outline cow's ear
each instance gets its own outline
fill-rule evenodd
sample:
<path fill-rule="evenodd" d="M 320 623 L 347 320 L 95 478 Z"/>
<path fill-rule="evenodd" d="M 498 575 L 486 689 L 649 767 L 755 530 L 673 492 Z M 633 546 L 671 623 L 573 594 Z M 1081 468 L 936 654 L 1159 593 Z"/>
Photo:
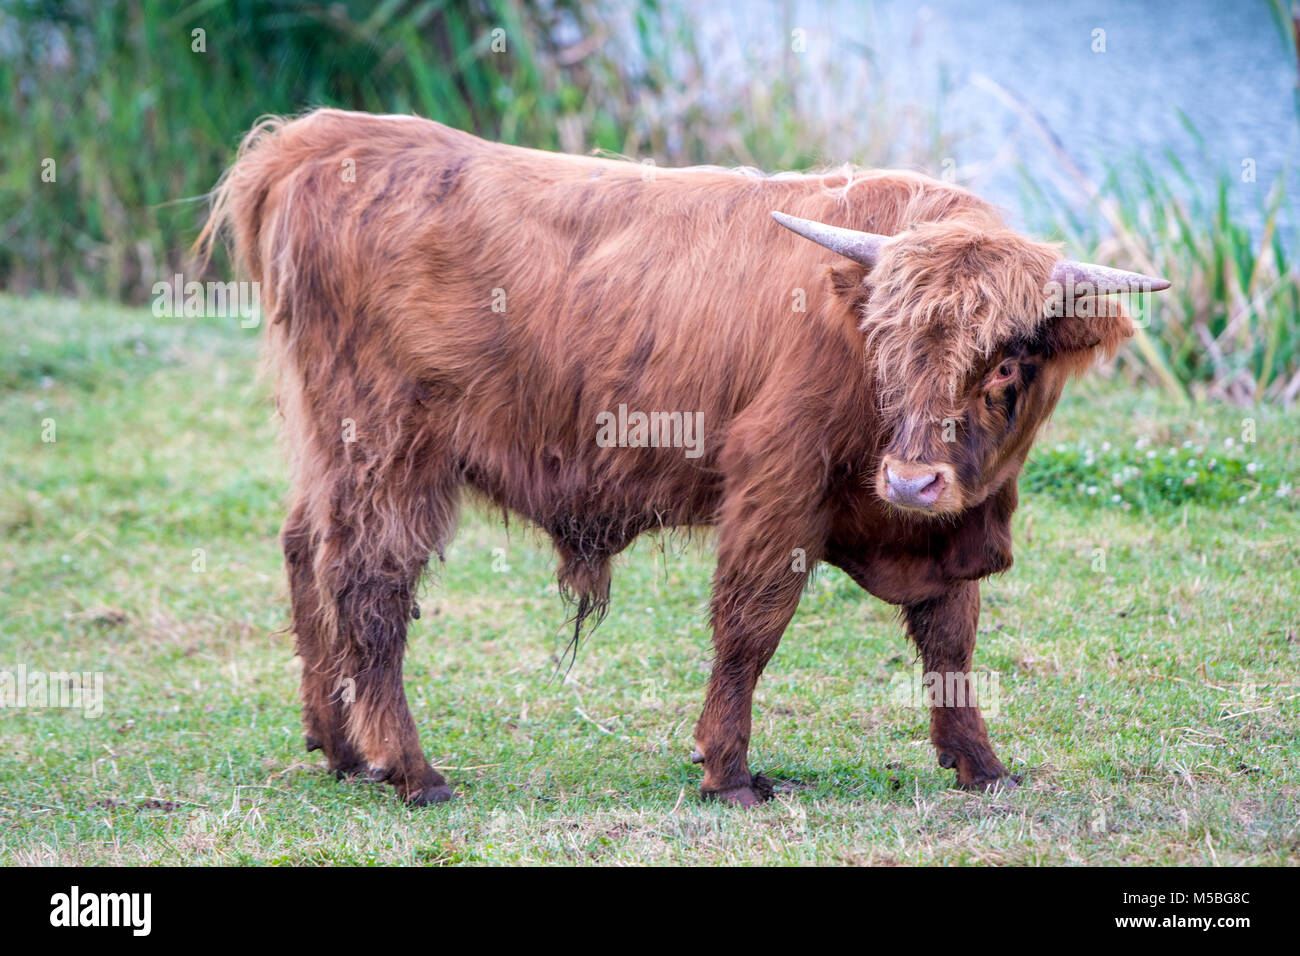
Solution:
<path fill-rule="evenodd" d="M 1047 339 L 1048 351 L 1052 354 L 1093 349 L 1101 343 L 1102 338 L 1090 319 L 1072 315 L 1049 320 Z"/>
<path fill-rule="evenodd" d="M 1111 296 L 1092 296 L 1078 299 L 1066 315 L 1047 318 L 1042 331 L 1042 339 L 1049 355 L 1075 355 L 1086 366 L 1091 360 L 1098 350 L 1108 357 L 1113 355 L 1123 341 L 1134 334 L 1133 324 L 1119 299 Z"/>
<path fill-rule="evenodd" d="M 827 267 L 826 273 L 829 283 L 834 294 L 853 303 L 860 299 L 865 299 L 869 290 L 865 284 L 865 280 L 868 270 L 865 266 L 857 264 L 848 264 Z"/>

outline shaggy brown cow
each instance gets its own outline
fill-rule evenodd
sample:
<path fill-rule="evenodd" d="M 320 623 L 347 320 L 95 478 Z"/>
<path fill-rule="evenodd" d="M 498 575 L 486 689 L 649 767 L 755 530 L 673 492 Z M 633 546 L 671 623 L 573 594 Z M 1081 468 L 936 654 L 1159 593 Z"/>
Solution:
<path fill-rule="evenodd" d="M 666 169 L 503 146 L 421 119 L 321 110 L 291 121 L 266 120 L 251 132 L 217 191 L 201 249 L 225 230 L 243 267 L 259 282 L 293 470 L 291 511 L 284 530 L 308 747 L 322 749 L 332 770 L 386 779 L 412 804 L 448 799 L 452 791 L 424 757 L 403 691 L 402 656 L 418 583 L 431 555 L 444 556 L 465 487 L 545 528 L 559 553 L 559 584 L 581 620 L 607 607 L 611 559 L 645 530 L 711 524 L 719 542 L 711 611 L 716 658 L 695 740 L 705 795 L 748 806 L 771 794 L 771 783 L 748 769 L 752 695 L 818 561 L 840 567 L 871 594 L 899 606 L 928 672 L 970 673 L 982 577 L 1009 568 L 1018 474 L 1038 427 L 1053 409 L 1066 379 L 1133 332 L 1129 318 L 1088 293 L 1168 283 L 1061 261 L 1055 249 L 1014 235 L 988 205 L 964 190 L 913 174 L 856 170 L 766 178 L 713 168 Z M 1006 777 L 974 700 L 951 698 L 932 709 L 931 736 L 940 760 L 965 787 L 987 787 Z"/>

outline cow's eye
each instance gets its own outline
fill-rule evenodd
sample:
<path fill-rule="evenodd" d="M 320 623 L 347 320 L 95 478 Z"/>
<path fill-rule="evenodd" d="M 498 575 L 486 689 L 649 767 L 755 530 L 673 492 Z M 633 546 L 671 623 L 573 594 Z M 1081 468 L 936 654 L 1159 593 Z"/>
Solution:
<path fill-rule="evenodd" d="M 998 387 L 1006 385 L 1016 377 L 1017 367 L 1015 363 L 1010 361 L 1003 361 L 995 371 L 989 382 L 990 387 Z"/>

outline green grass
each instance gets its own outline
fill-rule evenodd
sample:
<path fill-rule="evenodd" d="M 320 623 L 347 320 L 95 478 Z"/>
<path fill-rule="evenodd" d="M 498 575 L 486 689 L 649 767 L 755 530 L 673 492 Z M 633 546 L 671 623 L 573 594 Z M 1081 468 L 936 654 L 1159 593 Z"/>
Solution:
<path fill-rule="evenodd" d="M 1016 526 L 1017 566 L 986 585 L 977 667 L 1000 676 L 1001 710 L 989 723 L 995 747 L 1026 782 L 1016 793 L 979 796 L 953 791 L 928 742 L 926 712 L 899 703 L 893 687 L 913 662 L 893 612 L 834 571 L 819 574 L 758 690 L 752 765 L 789 782 L 776 801 L 750 814 L 699 803 L 700 770 L 686 759 L 711 659 L 704 613 L 711 565 L 706 543 L 643 540 L 617 563 L 612 614 L 582 647 L 567 683 L 555 673 L 567 638 L 549 550 L 533 533 L 468 513 L 438 584 L 428 586 L 408 657 L 408 690 L 427 751 L 460 788 L 453 805 L 408 810 L 383 785 L 335 782 L 302 746 L 282 569 L 276 540 L 286 480 L 264 384 L 255 380 L 256 335 L 228 321 L 156 319 L 146 311 L 60 300 L 0 298 L 0 669 L 103 671 L 104 714 L 92 720 L 66 709 L 0 709 L 0 863 L 1089 863 L 1295 863 L 1300 857 L 1300 686 L 1300 514 L 1292 484 L 1300 420 L 1275 409 L 1176 404 L 1155 391 L 1130 393 L 1110 383 L 1074 385 L 1031 464 Z M 1228 437 L 1257 471 L 1234 476 L 1264 489 L 1239 504 L 1239 485 L 1202 501 L 1151 480 L 1127 508 L 1080 499 L 1076 486 L 1113 471 L 1101 449 L 1222 448 Z M 1241 418 L 1255 418 L 1257 442 L 1241 449 Z M 44 419 L 54 419 L 58 442 L 41 442 Z M 1056 451 L 1094 448 L 1093 462 Z M 204 549 L 206 571 L 193 571 L 194 549 Z M 507 570 L 494 570 L 495 549 L 504 547 Z"/>

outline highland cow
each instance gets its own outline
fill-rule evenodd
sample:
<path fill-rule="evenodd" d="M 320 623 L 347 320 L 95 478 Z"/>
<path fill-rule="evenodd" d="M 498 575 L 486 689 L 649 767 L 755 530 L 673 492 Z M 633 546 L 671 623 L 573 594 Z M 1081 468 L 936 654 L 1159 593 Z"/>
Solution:
<path fill-rule="evenodd" d="M 982 578 L 1009 568 L 1018 476 L 1039 426 L 1053 410 L 1066 380 L 1133 333 L 1132 321 L 1102 293 L 1167 288 L 1165 281 L 1063 260 L 1056 249 L 1008 230 L 992 207 L 965 190 L 915 174 L 858 170 L 768 177 L 714 168 L 668 169 L 498 145 L 423 119 L 320 110 L 293 120 L 266 119 L 250 132 L 216 191 L 201 250 L 225 233 L 242 268 L 259 281 L 293 477 L 291 506 L 283 531 L 308 749 L 321 749 L 332 771 L 387 780 L 411 804 L 446 800 L 453 792 L 424 756 L 404 694 L 402 668 L 408 621 L 418 614 L 415 590 L 432 555 L 443 560 L 464 488 L 544 528 L 556 546 L 560 590 L 574 605 L 575 628 L 607 609 L 611 560 L 642 532 L 703 525 L 715 528 L 718 558 L 711 596 L 714 667 L 694 736 L 704 795 L 748 807 L 771 795 L 772 783 L 748 768 L 752 696 L 818 562 L 840 567 L 869 593 L 898 607 L 928 672 L 971 672 Z M 984 789 L 1013 779 L 991 748 L 977 701 L 944 698 L 931 709 L 931 739 L 960 786 Z M 665 441 L 596 439 L 625 409 L 676 414 L 698 430 L 692 454 Z"/>

